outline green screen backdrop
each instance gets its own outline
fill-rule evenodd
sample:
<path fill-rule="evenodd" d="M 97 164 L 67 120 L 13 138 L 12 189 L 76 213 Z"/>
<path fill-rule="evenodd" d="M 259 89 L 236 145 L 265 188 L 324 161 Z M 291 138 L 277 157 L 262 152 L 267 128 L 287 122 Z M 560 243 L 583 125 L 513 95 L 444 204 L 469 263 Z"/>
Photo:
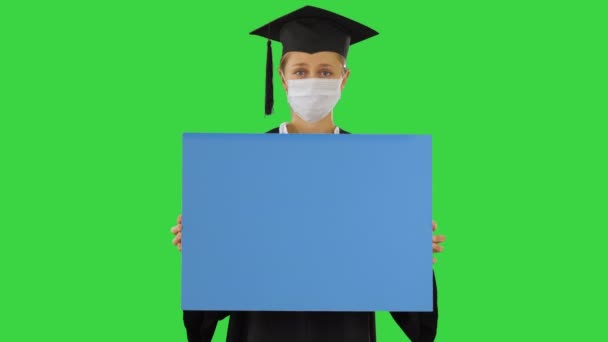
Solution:
<path fill-rule="evenodd" d="M 380 32 L 378 37 L 351 47 L 347 63 L 352 75 L 334 114 L 337 125 L 354 133 L 390 133 L 433 134 L 433 216 L 447 240 L 435 266 L 439 290 L 440 323 L 437 341 L 594 341 L 606 340 L 606 204 L 607 26 L 605 1 L 388 1 L 169 1 L 4 1 L 0 3 L 0 70 L 1 216 L 3 225 L 0 341 L 186 341 L 180 309 L 180 254 L 171 243 L 173 226 L 181 207 L 181 132 L 264 132 L 290 119 L 286 98 L 275 72 L 275 115 L 263 117 L 265 40 L 247 33 L 281 15 L 310 3 L 366 23 Z M 377 313 L 378 342 L 408 341 L 387 312 Z M 228 319 L 220 322 L 213 342 L 225 340 Z M 280 44 L 273 44 L 276 67 L 281 52 Z"/>

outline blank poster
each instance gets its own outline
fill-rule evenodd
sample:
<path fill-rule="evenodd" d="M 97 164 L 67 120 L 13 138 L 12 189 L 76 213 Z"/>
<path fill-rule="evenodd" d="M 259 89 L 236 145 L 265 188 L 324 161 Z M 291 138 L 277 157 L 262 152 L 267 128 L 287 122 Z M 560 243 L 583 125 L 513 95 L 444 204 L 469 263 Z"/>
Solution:
<path fill-rule="evenodd" d="M 221 134 L 185 133 L 183 137 L 183 161 L 182 306 L 183 310 L 318 311 L 432 311 L 432 149 L 430 135 L 284 134 Z"/>

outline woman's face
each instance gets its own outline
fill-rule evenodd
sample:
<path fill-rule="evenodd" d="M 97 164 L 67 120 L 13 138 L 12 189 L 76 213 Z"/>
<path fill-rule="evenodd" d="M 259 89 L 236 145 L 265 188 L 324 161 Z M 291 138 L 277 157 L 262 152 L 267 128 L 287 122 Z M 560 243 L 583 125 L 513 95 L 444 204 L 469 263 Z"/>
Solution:
<path fill-rule="evenodd" d="M 343 57 L 335 52 L 324 52 L 326 51 L 312 54 L 301 52 L 288 52 L 285 56 L 284 70 L 282 70 L 282 80 L 283 88 L 287 91 L 287 80 L 303 79 L 307 78 L 342 79 L 342 90 L 350 73 L 348 70 L 344 72 Z"/>

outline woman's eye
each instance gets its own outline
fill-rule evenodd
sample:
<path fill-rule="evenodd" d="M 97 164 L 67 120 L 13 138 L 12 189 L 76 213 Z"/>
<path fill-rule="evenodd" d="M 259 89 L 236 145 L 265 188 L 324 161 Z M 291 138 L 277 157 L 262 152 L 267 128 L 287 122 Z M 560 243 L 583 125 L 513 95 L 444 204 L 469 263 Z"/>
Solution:
<path fill-rule="evenodd" d="M 303 76 L 307 73 L 303 70 L 298 70 L 293 73 L 297 76 Z"/>
<path fill-rule="evenodd" d="M 332 74 L 332 72 L 328 71 L 321 71 L 321 75 L 324 77 L 330 77 Z"/>

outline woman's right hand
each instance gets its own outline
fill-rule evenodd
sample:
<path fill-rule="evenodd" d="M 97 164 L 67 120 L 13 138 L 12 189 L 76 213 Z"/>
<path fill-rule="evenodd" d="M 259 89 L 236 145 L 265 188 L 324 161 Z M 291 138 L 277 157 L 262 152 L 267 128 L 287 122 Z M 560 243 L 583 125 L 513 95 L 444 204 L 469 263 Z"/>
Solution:
<path fill-rule="evenodd" d="M 177 225 L 176 225 L 171 228 L 171 231 L 175 236 L 172 242 L 173 244 L 177 246 L 179 251 L 181 252 L 182 246 L 181 240 L 182 234 L 181 235 L 182 229 L 182 215 L 180 214 L 177 219 Z"/>

